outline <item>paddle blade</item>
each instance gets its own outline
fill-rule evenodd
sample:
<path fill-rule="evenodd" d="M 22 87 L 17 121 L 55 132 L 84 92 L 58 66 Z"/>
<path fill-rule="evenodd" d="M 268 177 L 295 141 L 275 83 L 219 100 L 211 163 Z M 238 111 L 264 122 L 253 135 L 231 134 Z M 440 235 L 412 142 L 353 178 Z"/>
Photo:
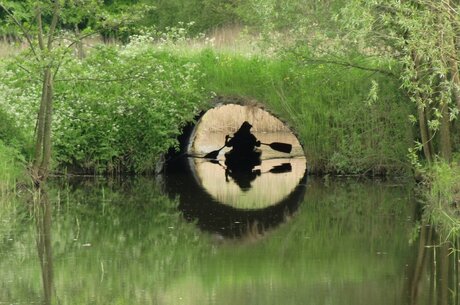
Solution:
<path fill-rule="evenodd" d="M 292 167 L 290 163 L 283 163 L 280 165 L 274 166 L 273 168 L 269 170 L 270 173 L 274 173 L 275 174 L 280 173 L 284 173 L 291 172 L 292 171 Z"/>
<path fill-rule="evenodd" d="M 290 153 L 292 149 L 292 145 L 287 143 L 275 142 L 274 142 L 265 145 L 271 146 L 269 147 L 277 151 L 279 151 L 285 153 Z"/>
<path fill-rule="evenodd" d="M 220 151 L 221 150 L 214 150 L 216 151 L 212 151 L 206 154 L 203 158 L 212 159 L 216 159 Z"/>
<path fill-rule="evenodd" d="M 206 154 L 203 158 L 212 159 L 216 159 L 220 151 L 224 148 L 225 148 L 225 145 L 223 146 L 219 149 L 214 151 L 212 151 Z"/>

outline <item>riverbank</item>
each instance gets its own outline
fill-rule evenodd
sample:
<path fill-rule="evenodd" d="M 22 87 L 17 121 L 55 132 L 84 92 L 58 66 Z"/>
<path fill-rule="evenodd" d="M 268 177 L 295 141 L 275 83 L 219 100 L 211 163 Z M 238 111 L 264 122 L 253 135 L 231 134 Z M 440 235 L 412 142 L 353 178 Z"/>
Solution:
<path fill-rule="evenodd" d="M 125 46 L 101 45 L 91 50 L 83 60 L 70 59 L 56 80 L 55 96 L 54 152 L 55 168 L 61 172 L 100 174 L 153 173 L 162 153 L 177 145 L 182 126 L 192 121 L 197 113 L 210 107 L 215 96 L 234 97 L 252 103 L 256 102 L 287 123 L 303 144 L 311 174 L 374 175 L 400 176 L 410 174 L 410 165 L 407 160 L 407 149 L 413 142 L 412 126 L 407 119 L 413 108 L 400 90 L 396 78 L 372 71 L 321 63 L 307 64 L 294 57 L 273 58 L 261 54 L 243 55 L 227 52 L 218 52 L 210 48 L 201 48 L 193 52 L 169 51 L 165 46 L 159 47 L 141 39 Z M 2 82 L 2 96 L 0 104 L 32 142 L 34 127 L 33 116 L 39 96 L 40 82 L 30 80 L 30 76 L 9 60 L 4 60 L 1 70 L 6 77 Z"/>
<path fill-rule="evenodd" d="M 298 58 L 286 56 L 277 58 L 256 54 L 244 55 L 233 52 L 220 52 L 206 47 L 186 52 L 182 49 L 168 50 L 169 46 L 159 48 L 141 39 L 125 46 L 101 45 L 92 49 L 83 60 L 72 59 L 67 62 L 56 81 L 56 98 L 54 136 L 54 168 L 56 172 L 123 175 L 129 173 L 152 174 L 162 154 L 175 147 L 183 125 L 192 121 L 198 112 L 208 109 L 216 96 L 233 97 L 248 103 L 261 105 L 286 123 L 298 137 L 305 150 L 310 174 L 326 175 L 411 176 L 412 168 L 407 157 L 408 148 L 412 146 L 415 138 L 412 125 L 408 118 L 415 110 L 400 88 L 398 80 L 394 77 L 374 71 L 318 62 L 306 63 Z M 16 132 L 7 133 L 6 137 L 16 137 L 20 132 L 21 158 L 28 158 L 34 132 L 34 116 L 40 90 L 40 83 L 15 64 L 13 58 L 2 59 L 0 68 L 4 77 L 1 83 L 0 104 Z M 434 223 L 444 221 L 449 232 L 448 219 L 458 220 L 454 214 L 444 214 L 444 203 L 439 206 L 438 201 L 450 202 L 452 191 L 444 186 L 444 172 L 428 178 L 426 205 Z M 435 197 L 436 189 L 444 187 L 440 197 Z"/>
<path fill-rule="evenodd" d="M 431 223 L 435 224 L 442 240 L 454 240 L 460 237 L 460 166 L 458 163 L 448 164 L 440 162 L 425 170 L 425 178 L 424 182 L 419 189 L 424 205 L 424 217 Z"/>
<path fill-rule="evenodd" d="M 16 149 L 6 146 L 0 139 L 0 221 L 0 241 L 9 236 L 9 233 L 19 228 L 22 218 L 18 216 L 18 210 L 24 210 L 24 204 L 18 204 L 20 201 L 19 194 L 27 189 L 26 185 L 27 177 L 23 160 L 21 154 Z"/>

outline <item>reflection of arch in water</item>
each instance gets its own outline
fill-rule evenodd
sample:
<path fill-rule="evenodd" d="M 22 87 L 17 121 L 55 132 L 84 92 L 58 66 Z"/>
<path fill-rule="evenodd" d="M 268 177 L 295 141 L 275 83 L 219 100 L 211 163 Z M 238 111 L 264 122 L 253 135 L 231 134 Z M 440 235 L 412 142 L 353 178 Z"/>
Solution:
<path fill-rule="evenodd" d="M 239 209 L 217 202 L 213 197 L 202 188 L 193 176 L 191 168 L 186 158 L 181 158 L 169 164 L 165 173 L 165 186 L 168 193 L 174 196 L 179 194 L 180 200 L 179 209 L 187 220 L 192 221 L 196 221 L 197 226 L 201 229 L 212 233 L 216 233 L 225 237 L 241 237 L 251 231 L 257 230 L 259 232 L 274 228 L 283 222 L 298 209 L 300 202 L 304 199 L 307 177 L 307 170 L 304 174 L 296 188 L 284 198 L 275 204 L 261 209 L 255 209 L 251 210 Z"/>
<path fill-rule="evenodd" d="M 189 166 L 198 184 L 202 186 L 217 202 L 241 209 L 259 209 L 276 204 L 283 199 L 295 189 L 300 182 L 306 170 L 306 163 L 305 158 L 293 158 L 264 160 L 249 173 L 243 172 L 239 173 L 240 177 L 233 175 L 228 175 L 226 170 L 222 164 L 216 164 L 200 159 L 189 158 Z M 243 188 L 238 178 L 243 178 L 248 177 L 247 185 Z M 284 166 L 288 165 L 288 170 L 276 173 L 276 169 Z"/>

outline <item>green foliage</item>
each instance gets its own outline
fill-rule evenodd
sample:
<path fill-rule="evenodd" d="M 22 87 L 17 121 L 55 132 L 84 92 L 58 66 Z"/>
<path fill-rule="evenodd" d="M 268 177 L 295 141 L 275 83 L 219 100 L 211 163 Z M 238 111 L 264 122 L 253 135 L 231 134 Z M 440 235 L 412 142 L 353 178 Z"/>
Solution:
<path fill-rule="evenodd" d="M 192 120 L 205 101 L 204 92 L 200 86 L 201 73 L 196 65 L 186 60 L 157 51 L 139 37 L 130 44 L 123 47 L 101 46 L 94 49 L 83 62 L 69 57 L 60 72 L 60 77 L 55 80 L 55 97 L 53 130 L 54 142 L 54 160 L 59 167 L 69 167 L 73 170 L 96 172 L 149 172 L 153 170 L 160 154 L 177 145 L 176 139 L 185 123 Z M 28 74 L 12 62 L 3 66 L 5 79 L 2 85 L 5 90 L 0 95 L 0 103 L 17 122 L 28 138 L 32 138 L 35 126 L 32 120 L 39 97 L 40 83 L 35 80 L 31 81 Z"/>
<path fill-rule="evenodd" d="M 207 76 L 205 84 L 207 89 L 219 95 L 237 95 L 255 99 L 265 104 L 281 118 L 288 122 L 298 134 L 306 152 L 310 168 L 314 172 L 331 172 L 347 174 L 362 173 L 382 174 L 386 173 L 399 174 L 408 172 L 408 165 L 406 157 L 407 149 L 412 140 L 412 129 L 407 119 L 412 109 L 399 89 L 397 81 L 393 78 L 373 72 L 328 64 L 311 64 L 299 63 L 296 58 L 276 59 L 268 59 L 261 57 L 246 58 L 238 55 L 220 54 L 207 50 L 196 56 Z M 377 83 L 386 85 L 377 86 Z"/>
<path fill-rule="evenodd" d="M 17 147 L 24 147 L 24 138 L 22 132 L 11 117 L 5 112 L 0 108 L 0 139 L 3 143 Z"/>
<path fill-rule="evenodd" d="M 23 156 L 28 156 L 31 152 L 31 142 L 26 130 L 27 130 L 21 122 L 17 120 L 18 116 L 23 114 L 21 109 L 19 103 L 16 103 L 17 99 L 21 99 L 24 101 L 29 101 L 25 96 L 29 93 L 23 92 L 18 88 L 14 88 L 10 87 L 11 83 L 7 84 L 10 79 L 8 73 L 5 73 L 4 83 L 0 83 L 0 90 L 3 92 L 0 95 L 0 141 L 4 144 L 15 148 L 22 152 Z M 31 122 L 28 118 L 26 121 Z"/>
<path fill-rule="evenodd" d="M 427 0 L 419 1 L 387 1 L 375 0 L 371 1 L 355 0 L 349 2 L 340 15 L 343 28 L 346 32 L 345 37 L 358 52 L 398 61 L 400 70 L 398 72 L 402 88 L 407 92 L 412 102 L 419 108 L 420 130 L 423 145 L 429 144 L 444 157 L 450 154 L 449 126 L 457 117 L 460 105 L 458 69 L 459 62 L 458 31 L 460 20 L 458 13 L 459 6 L 456 2 Z M 434 141 L 435 137 L 425 139 L 423 134 L 425 127 L 434 135 L 439 133 L 442 138 L 438 141 Z M 431 159 L 431 155 L 427 153 L 428 149 L 425 145 L 424 149 L 427 160 Z"/>
<path fill-rule="evenodd" d="M 147 26 L 153 26 L 162 31 L 170 27 L 174 26 L 180 22 L 188 23 L 193 22 L 194 24 L 192 31 L 193 34 L 208 31 L 214 28 L 230 24 L 238 23 L 239 19 L 236 13 L 236 9 L 241 1 L 239 0 L 222 1 L 218 0 L 144 0 L 143 2 L 153 5 L 156 8 L 150 12 L 142 22 Z"/>
<path fill-rule="evenodd" d="M 460 237 L 460 166 L 457 164 L 450 164 L 440 161 L 425 169 L 425 182 L 420 190 L 423 199 L 425 203 L 426 215 L 429 220 L 436 225 L 441 234 L 443 239 L 454 239 Z"/>
<path fill-rule="evenodd" d="M 0 253 L 3 255 L 2 251 L 5 247 L 5 242 L 10 239 L 11 239 L 14 232 L 21 231 L 22 222 L 24 219 L 23 206 L 19 204 L 17 186 L 18 182 L 24 180 L 25 171 L 23 159 L 21 155 L 17 150 L 7 146 L 0 140 L 0 222 Z"/>
<path fill-rule="evenodd" d="M 24 158 L 17 149 L 7 146 L 4 142 L 0 140 L 0 223 L 0 253 L 2 253 L 3 244 L 6 240 L 10 239 L 14 232 L 21 229 L 21 221 L 25 218 L 24 207 L 18 203 L 19 201 L 19 194 L 23 193 L 26 187 L 25 178 L 25 165 Z"/>
<path fill-rule="evenodd" d="M 84 62 L 74 62 L 62 73 L 71 77 L 73 81 L 59 82 L 56 90 L 61 93 L 62 98 L 57 98 L 56 109 L 55 145 L 56 159 L 58 163 L 105 171 L 126 171 L 141 172 L 152 171 L 160 154 L 177 145 L 176 139 L 185 123 L 193 119 L 204 99 L 203 93 L 198 84 L 201 74 L 195 65 L 166 54 L 157 53 L 152 49 L 140 49 L 136 46 L 130 45 L 124 48 L 101 47 L 93 52 Z"/>
<path fill-rule="evenodd" d="M 14 189 L 15 182 L 22 178 L 22 176 L 24 169 L 24 158 L 17 149 L 8 146 L 0 139 L 0 180 L 1 198 L 13 189 Z"/>

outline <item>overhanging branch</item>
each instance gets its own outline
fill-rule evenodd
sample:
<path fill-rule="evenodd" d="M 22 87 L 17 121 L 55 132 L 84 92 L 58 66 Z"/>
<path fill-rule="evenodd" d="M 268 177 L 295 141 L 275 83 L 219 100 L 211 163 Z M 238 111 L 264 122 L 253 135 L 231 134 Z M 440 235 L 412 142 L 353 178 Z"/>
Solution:
<path fill-rule="evenodd" d="M 396 78 L 398 78 L 398 76 L 390 71 L 382 69 L 374 68 L 360 65 L 348 62 L 337 61 L 333 60 L 315 59 L 305 59 L 303 60 L 307 63 L 318 64 L 326 64 L 337 65 L 345 67 L 354 68 L 362 70 L 374 72 L 379 73 Z"/>

